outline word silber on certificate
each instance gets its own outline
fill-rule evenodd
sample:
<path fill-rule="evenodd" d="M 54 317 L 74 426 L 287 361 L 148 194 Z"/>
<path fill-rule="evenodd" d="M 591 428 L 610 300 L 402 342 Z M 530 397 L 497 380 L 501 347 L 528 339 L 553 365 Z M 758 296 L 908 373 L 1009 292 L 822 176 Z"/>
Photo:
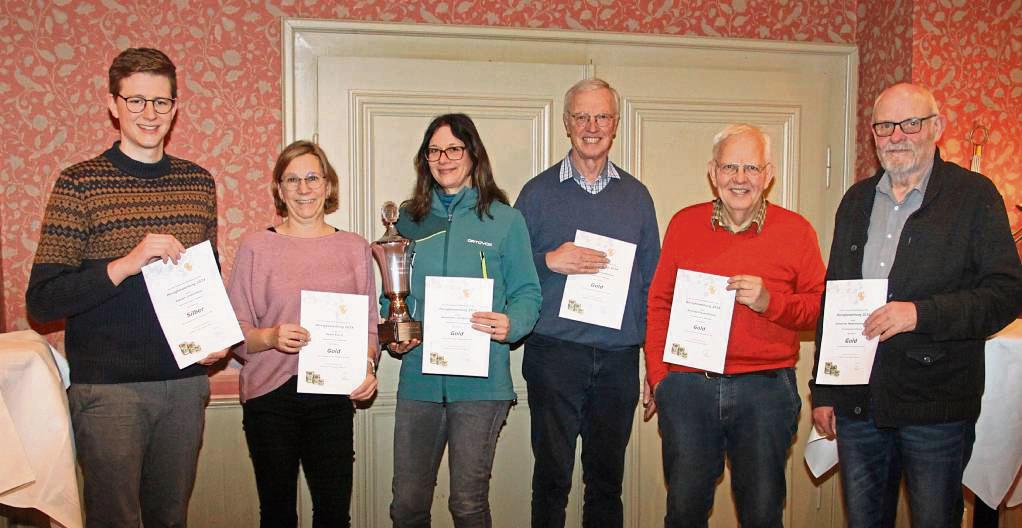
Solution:
<path fill-rule="evenodd" d="M 678 269 L 663 357 L 665 362 L 717 373 L 723 373 L 729 339 L 736 292 L 726 290 L 728 277 Z"/>
<path fill-rule="evenodd" d="M 888 284 L 887 279 L 833 280 L 827 282 L 818 368 L 814 383 L 824 385 L 868 385 L 878 343 L 878 338 L 868 339 L 862 334 L 865 320 L 874 311 L 885 304 Z"/>
<path fill-rule="evenodd" d="M 153 307 L 178 366 L 182 369 L 203 359 L 210 353 L 219 351 L 243 340 L 243 335 L 228 297 L 209 240 L 186 249 L 176 264 L 169 260 L 165 264 L 160 259 L 148 264 L 141 269 Z"/>
<path fill-rule="evenodd" d="M 635 244 L 580 230 L 576 230 L 575 245 L 604 252 L 609 260 L 607 267 L 594 274 L 572 274 L 567 276 L 558 317 L 620 330 L 628 292 L 636 248 Z"/>
<path fill-rule="evenodd" d="M 300 325 L 310 333 L 309 342 L 299 351 L 297 392 L 308 393 L 348 395 L 365 380 L 367 373 L 368 341 L 368 314 L 369 298 L 364 295 L 301 290 Z"/>
<path fill-rule="evenodd" d="M 489 377 L 490 335 L 472 328 L 470 319 L 474 312 L 488 312 L 492 310 L 493 280 L 486 278 L 448 277 L 426 276 L 425 289 L 422 372 L 426 374 L 436 374 Z"/>

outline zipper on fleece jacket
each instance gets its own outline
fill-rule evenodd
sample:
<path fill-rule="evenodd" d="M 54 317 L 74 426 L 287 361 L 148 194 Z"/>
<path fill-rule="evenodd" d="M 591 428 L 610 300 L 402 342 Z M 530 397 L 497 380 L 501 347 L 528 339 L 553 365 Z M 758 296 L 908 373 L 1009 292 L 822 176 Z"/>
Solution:
<path fill-rule="evenodd" d="M 448 222 L 445 235 L 445 241 L 443 257 L 443 276 L 448 276 L 448 256 L 451 237 L 451 231 L 453 220 L 454 211 L 458 203 L 463 199 L 464 195 L 460 196 L 457 201 L 450 204 L 447 209 L 447 220 Z M 441 376 L 442 388 L 442 402 L 445 406 L 447 402 L 446 382 L 447 375 Z"/>

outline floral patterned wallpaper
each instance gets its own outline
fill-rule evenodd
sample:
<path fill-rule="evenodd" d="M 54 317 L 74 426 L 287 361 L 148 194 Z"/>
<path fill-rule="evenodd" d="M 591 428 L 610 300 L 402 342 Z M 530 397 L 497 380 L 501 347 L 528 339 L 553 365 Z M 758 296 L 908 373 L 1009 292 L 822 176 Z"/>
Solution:
<path fill-rule="evenodd" d="M 886 84 L 909 79 L 933 86 L 953 118 L 944 147 L 954 160 L 965 160 L 969 149 L 964 137 L 975 119 L 991 130 L 983 171 L 995 179 L 1010 203 L 1022 202 L 1017 163 L 1022 135 L 1019 122 L 1022 78 L 1019 35 L 1012 29 L 1022 26 L 1018 2 L 949 0 L 918 2 L 907 0 L 352 0 L 170 0 L 157 4 L 140 0 L 11 0 L 0 3 L 0 117 L 3 133 L 0 143 L 0 248 L 6 330 L 27 328 L 24 294 L 48 193 L 61 168 L 96 155 L 118 137 L 105 109 L 105 72 L 115 54 L 128 46 L 152 46 L 165 50 L 178 65 L 181 106 L 167 152 L 199 162 L 216 176 L 220 201 L 220 253 L 228 274 L 240 235 L 274 221 L 266 180 L 273 160 L 280 147 L 280 17 L 291 17 L 631 32 L 848 43 L 861 45 L 859 118 L 868 120 L 873 98 Z M 860 125 L 857 149 L 857 177 L 864 177 L 874 163 L 871 140 Z"/>
<path fill-rule="evenodd" d="M 408 0 L 344 0 L 337 2 L 310 0 L 170 0 L 158 3 L 140 0 L 11 0 L 0 3 L 0 120 L 3 124 L 0 214 L 4 310 L 8 330 L 27 328 L 24 293 L 49 190 L 61 168 L 99 154 L 118 137 L 105 111 L 106 71 L 113 56 L 130 45 L 162 48 L 177 63 L 181 106 L 167 152 L 195 161 L 211 171 L 219 184 L 220 252 L 228 274 L 240 235 L 274 221 L 267 183 L 269 170 L 281 145 L 280 22 L 281 16 L 354 20 L 636 32 L 853 43 L 856 27 L 855 0 L 559 0 Z"/>
<path fill-rule="evenodd" d="M 941 142 L 942 156 L 968 168 L 974 150 L 968 134 L 977 126 L 985 127 L 990 133 L 982 151 L 981 172 L 993 180 L 1004 197 L 1013 229 L 1022 226 L 1022 213 L 1014 206 L 1022 203 L 1022 98 L 1022 10 L 1022 0 L 956 0 L 936 2 L 917 2 L 913 15 L 912 81 L 932 89 L 949 123 Z"/>

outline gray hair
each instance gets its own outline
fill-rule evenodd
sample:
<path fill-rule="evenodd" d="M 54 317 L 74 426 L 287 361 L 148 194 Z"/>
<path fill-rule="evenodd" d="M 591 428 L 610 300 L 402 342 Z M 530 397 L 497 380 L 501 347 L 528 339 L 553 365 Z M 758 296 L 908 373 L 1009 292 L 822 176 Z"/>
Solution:
<path fill-rule="evenodd" d="M 614 102 L 614 113 L 617 114 L 620 107 L 620 97 L 618 93 L 610 84 L 603 80 L 598 78 L 585 79 L 578 82 L 568 89 L 564 98 L 564 116 L 570 115 L 574 97 L 579 93 L 599 90 L 604 89 L 608 90 L 612 93 Z"/>
<path fill-rule="evenodd" d="M 731 137 L 747 133 L 751 133 L 757 136 L 764 148 L 764 160 L 767 164 L 771 162 L 771 140 L 770 136 L 757 126 L 745 123 L 728 125 L 714 136 L 712 150 L 713 160 L 717 160 L 724 143 Z"/>
<path fill-rule="evenodd" d="M 874 117 L 876 114 L 876 110 L 879 102 L 884 95 L 891 91 L 907 91 L 912 92 L 916 95 L 922 96 L 926 100 L 930 113 L 935 114 L 940 114 L 939 104 L 931 91 L 924 87 L 910 83 L 898 83 L 885 89 L 876 97 L 872 108 Z"/>

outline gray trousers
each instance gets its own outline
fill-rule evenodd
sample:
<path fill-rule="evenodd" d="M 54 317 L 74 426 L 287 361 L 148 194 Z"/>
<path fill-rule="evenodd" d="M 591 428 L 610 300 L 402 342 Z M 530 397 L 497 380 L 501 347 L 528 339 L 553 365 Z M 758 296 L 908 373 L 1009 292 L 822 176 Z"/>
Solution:
<path fill-rule="evenodd" d="M 209 397 L 209 383 L 206 375 L 176 380 L 114 384 L 72 384 L 68 394 L 78 458 L 84 477 L 86 528 L 113 527 L 186 527 L 189 500 L 195 479 L 197 460 L 203 432 L 205 407 Z"/>
<path fill-rule="evenodd" d="M 395 421 L 393 496 L 390 512 L 394 528 L 428 528 L 431 524 L 430 513 L 438 470 L 445 448 L 449 448 L 450 488 L 449 507 L 456 528 L 489 528 L 492 524 L 488 498 L 489 484 L 498 435 L 504 424 L 512 401 L 474 401 L 438 403 L 398 399 Z"/>

